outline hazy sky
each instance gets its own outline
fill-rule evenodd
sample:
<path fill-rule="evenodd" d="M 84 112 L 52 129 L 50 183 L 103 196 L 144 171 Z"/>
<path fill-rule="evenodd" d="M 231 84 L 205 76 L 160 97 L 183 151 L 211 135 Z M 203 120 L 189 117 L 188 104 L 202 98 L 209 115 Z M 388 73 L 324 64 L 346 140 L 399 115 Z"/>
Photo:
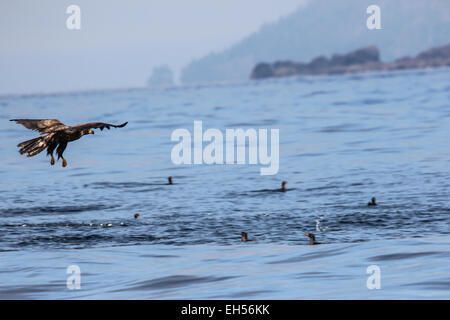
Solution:
<path fill-rule="evenodd" d="M 86 89 L 144 86 L 154 67 L 163 64 L 169 64 L 176 73 L 193 59 L 214 51 L 219 51 L 228 47 L 261 27 L 264 23 L 273 22 L 297 9 L 305 0 L 126 0 L 0 0 L 0 94 L 17 93 L 68 91 Z M 81 30 L 68 30 L 66 26 L 67 17 L 66 8 L 72 4 L 77 4 L 81 9 Z"/>

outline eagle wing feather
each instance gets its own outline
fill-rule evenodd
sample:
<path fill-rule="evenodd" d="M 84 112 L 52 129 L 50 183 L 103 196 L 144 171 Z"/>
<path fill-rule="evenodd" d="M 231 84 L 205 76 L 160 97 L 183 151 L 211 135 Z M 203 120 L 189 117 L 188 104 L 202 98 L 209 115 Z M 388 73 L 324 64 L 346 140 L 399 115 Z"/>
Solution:
<path fill-rule="evenodd" d="M 56 119 L 13 119 L 9 121 L 14 121 L 17 123 L 21 124 L 26 128 L 40 132 L 41 135 L 44 134 L 66 129 L 70 127 L 68 126 Z"/>
<path fill-rule="evenodd" d="M 119 128 L 121 128 L 127 125 L 128 122 L 123 123 L 119 125 L 115 125 L 106 123 L 98 122 L 91 122 L 89 123 L 88 123 L 77 125 L 70 127 L 70 130 L 75 130 L 79 131 L 87 129 L 98 129 L 102 130 L 106 128 L 106 129 L 110 129 L 110 127 Z"/>

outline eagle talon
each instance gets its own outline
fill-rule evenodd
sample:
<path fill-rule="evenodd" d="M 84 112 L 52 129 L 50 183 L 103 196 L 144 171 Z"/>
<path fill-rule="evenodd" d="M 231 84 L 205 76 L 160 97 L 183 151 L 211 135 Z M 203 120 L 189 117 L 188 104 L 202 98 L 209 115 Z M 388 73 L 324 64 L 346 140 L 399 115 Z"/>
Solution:
<path fill-rule="evenodd" d="M 66 167 L 67 166 L 67 162 L 66 159 L 63 158 L 62 165 L 62 167 Z"/>
<path fill-rule="evenodd" d="M 51 165 L 54 165 L 55 164 L 55 160 L 53 156 L 51 158 L 51 162 L 50 160 Z"/>

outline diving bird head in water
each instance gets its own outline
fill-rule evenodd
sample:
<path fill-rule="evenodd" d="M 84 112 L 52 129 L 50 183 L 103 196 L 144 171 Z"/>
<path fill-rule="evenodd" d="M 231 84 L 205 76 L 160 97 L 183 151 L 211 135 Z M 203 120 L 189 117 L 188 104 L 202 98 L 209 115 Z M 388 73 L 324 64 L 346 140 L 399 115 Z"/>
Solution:
<path fill-rule="evenodd" d="M 371 202 L 368 203 L 368 206 L 376 206 L 377 205 L 376 200 L 376 198 L 374 197 L 372 197 Z"/>
<path fill-rule="evenodd" d="M 250 241 L 248 238 L 248 234 L 245 232 L 240 232 L 236 234 L 241 235 L 241 241 L 245 242 Z"/>
<path fill-rule="evenodd" d="M 281 191 L 283 191 L 283 192 L 287 190 L 286 188 L 286 184 L 289 182 L 285 181 L 282 181 L 282 184 Z"/>
<path fill-rule="evenodd" d="M 316 242 L 315 239 L 315 235 L 311 233 L 306 233 L 305 236 L 309 237 L 309 243 L 310 245 L 321 244 L 320 242 Z"/>

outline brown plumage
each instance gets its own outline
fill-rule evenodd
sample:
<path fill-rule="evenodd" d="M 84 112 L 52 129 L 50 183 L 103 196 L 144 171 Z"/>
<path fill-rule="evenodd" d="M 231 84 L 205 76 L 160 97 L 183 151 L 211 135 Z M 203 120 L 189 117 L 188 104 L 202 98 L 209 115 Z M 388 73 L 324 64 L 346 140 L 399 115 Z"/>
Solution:
<path fill-rule="evenodd" d="M 245 232 L 240 232 L 238 233 L 237 234 L 237 235 L 241 235 L 241 241 L 244 242 L 253 241 L 249 239 L 248 238 L 248 234 Z"/>
<path fill-rule="evenodd" d="M 55 161 L 53 155 L 55 148 L 59 159 L 61 158 L 63 167 L 67 167 L 67 162 L 63 155 L 68 143 L 77 140 L 87 134 L 94 134 L 93 129 L 110 129 L 110 127 L 119 128 L 123 127 L 128 123 L 126 122 L 120 125 L 116 125 L 98 122 L 87 123 L 74 126 L 68 126 L 55 119 L 13 119 L 9 121 L 14 121 L 29 129 L 38 131 L 42 136 L 22 142 L 18 144 L 20 154 L 27 154 L 27 157 L 32 157 L 47 149 L 47 155 L 51 155 L 51 164 L 54 165 Z"/>
<path fill-rule="evenodd" d="M 309 239 L 309 244 L 311 245 L 324 244 L 320 242 L 316 242 L 315 239 L 315 235 L 311 233 L 308 233 L 304 235 L 307 236 Z"/>

